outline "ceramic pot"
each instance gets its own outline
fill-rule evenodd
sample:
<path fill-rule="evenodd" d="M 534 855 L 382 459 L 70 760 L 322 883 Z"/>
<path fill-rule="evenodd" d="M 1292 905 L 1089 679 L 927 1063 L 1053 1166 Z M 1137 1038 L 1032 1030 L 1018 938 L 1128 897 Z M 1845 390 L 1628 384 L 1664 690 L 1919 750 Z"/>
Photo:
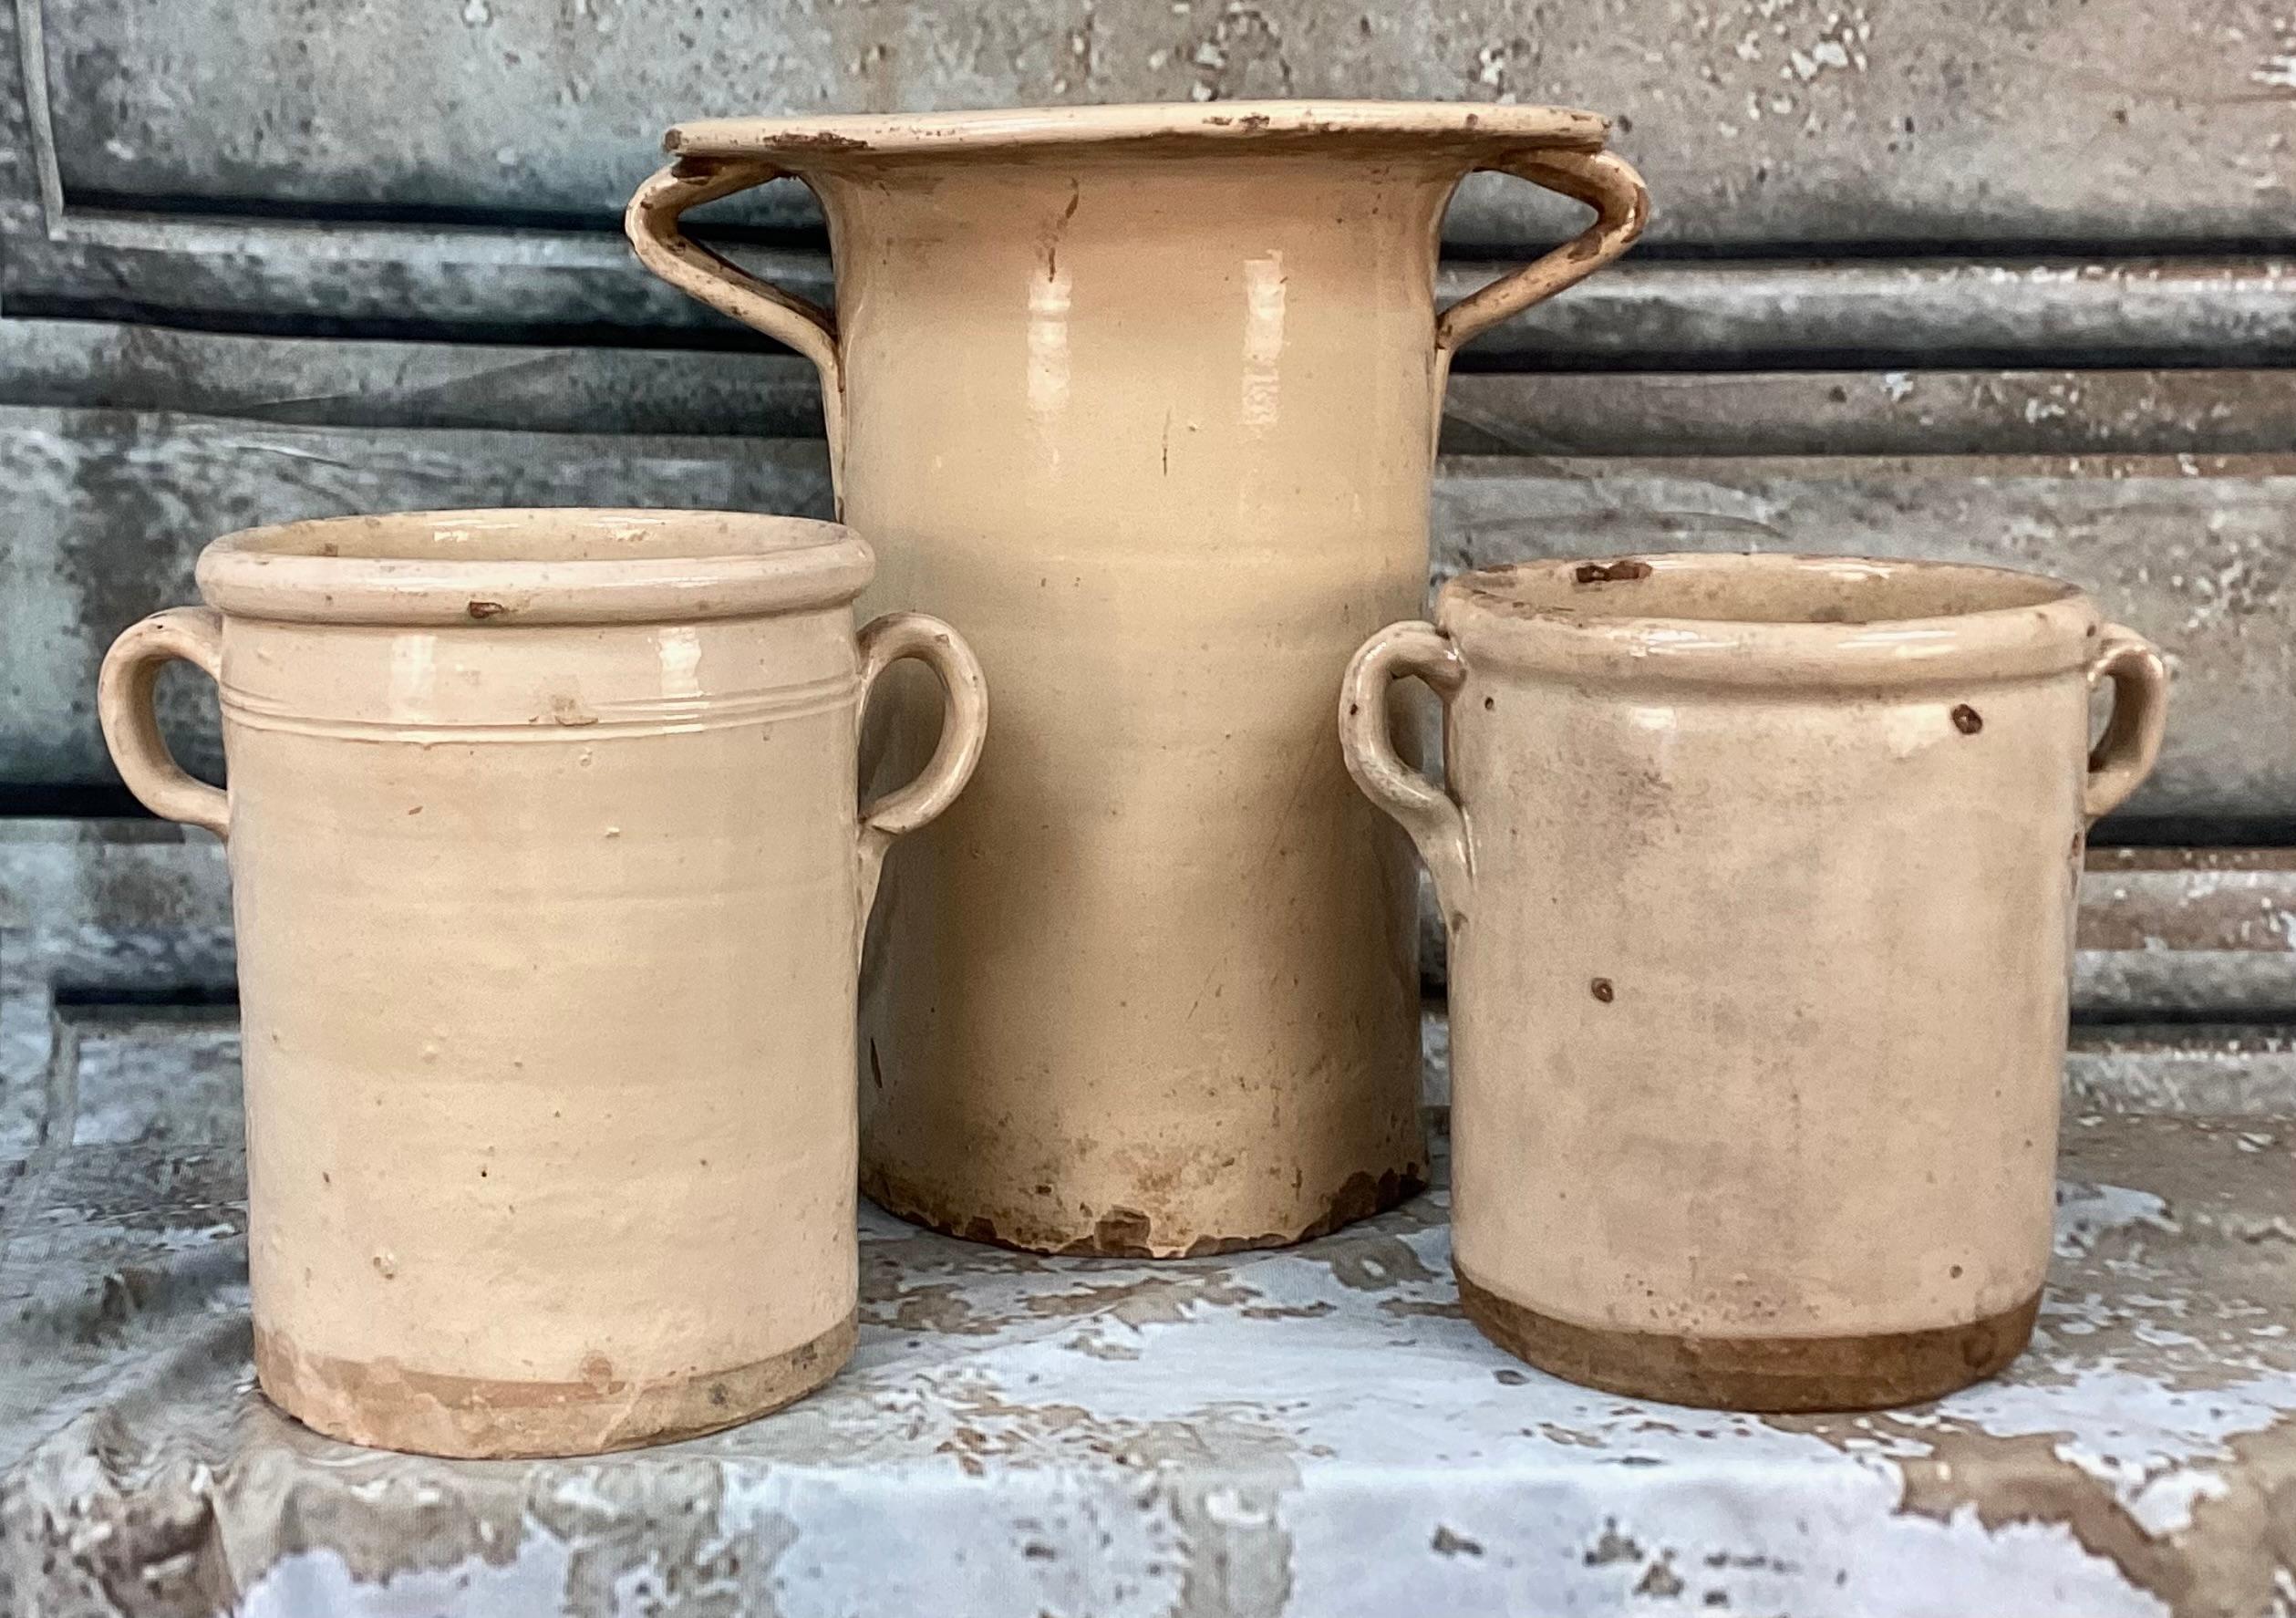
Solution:
<path fill-rule="evenodd" d="M 2159 655 L 2067 583 L 1984 567 L 1772 555 L 1659 555 L 1494 568 L 1444 586 L 1437 622 L 1396 624 L 1368 640 L 1346 674 L 1340 736 L 1357 782 L 1412 833 L 1433 875 L 1451 928 L 1454 1255 L 1466 1312 L 1499 1344 L 1558 1375 L 1629 1395 L 1760 1411 L 1869 1407 L 1931 1397 L 2004 1367 L 2028 1340 L 2051 1248 L 2054 1154 L 2075 896 L 2086 828 L 2143 780 L 2159 748 L 2167 684 Z M 1387 687 L 1402 674 L 1423 678 L 1444 701 L 1449 792 L 1412 773 L 1388 746 Z M 2090 691 L 2105 679 L 2116 689 L 2110 728 L 2091 754 Z"/>
<path fill-rule="evenodd" d="M 1422 1183 L 1413 877 L 1406 847 L 1350 789 L 1328 726 L 1329 684 L 1365 630 L 1424 601 L 1432 463 L 1448 362 L 1461 343 L 1614 259 L 1641 230 L 1646 194 L 1592 114 L 1520 107 L 1265 103 L 705 122 L 670 131 L 673 163 L 639 190 L 626 222 L 641 258 L 666 280 L 809 356 L 821 369 L 842 512 L 883 550 L 878 603 L 941 612 L 965 624 L 998 692 L 998 731 L 963 803 L 897 856 L 888 878 L 884 982 L 864 985 L 863 1187 L 894 1212 L 966 1236 L 1039 1250 L 1155 1257 L 1286 1243 L 1394 1202 Z M 1568 245 L 1440 312 L 1434 296 L 1438 225 L 1453 187 L 1472 170 L 1500 169 L 1597 206 L 1598 220 Z M 684 210 L 785 174 L 811 186 L 828 217 L 837 278 L 835 316 L 757 281 L 681 233 Z"/>
<path fill-rule="evenodd" d="M 937 814 L 963 787 L 983 741 L 984 685 L 965 645 L 940 622 L 905 614 L 854 633 L 850 605 L 874 565 L 861 539 L 833 524 L 735 513 L 537 510 L 387 515 L 293 524 L 219 539 L 196 567 L 205 607 L 160 612 L 125 631 L 103 664 L 98 711 L 120 773 L 144 804 L 229 838 L 242 997 L 256 1370 L 273 1400 L 319 1431 L 361 1443 L 456 1457 L 553 1456 L 623 1447 L 729 1426 L 794 1399 L 832 1376 L 853 1345 L 855 1300 L 853 1031 L 856 956 L 886 843 Z M 915 783 L 862 808 L 855 804 L 857 712 L 888 663 L 915 657 L 941 678 L 950 717 L 940 752 Z M 229 791 L 185 777 L 156 734 L 151 686 L 167 659 L 191 661 L 218 683 Z"/>

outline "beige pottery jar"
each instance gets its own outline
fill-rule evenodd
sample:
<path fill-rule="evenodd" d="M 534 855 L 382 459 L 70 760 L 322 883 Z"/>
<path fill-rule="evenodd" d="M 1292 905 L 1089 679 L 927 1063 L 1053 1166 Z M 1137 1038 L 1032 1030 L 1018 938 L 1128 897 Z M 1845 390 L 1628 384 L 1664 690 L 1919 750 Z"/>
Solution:
<path fill-rule="evenodd" d="M 1451 919 L 1454 1259 L 1467 1313 L 1501 1345 L 1559 1375 L 1626 1394 L 1755 1410 L 1853 1408 L 1925 1399 L 2001 1369 L 2026 1343 L 2048 1261 L 2073 915 L 2085 831 L 2149 772 L 2161 738 L 2167 682 L 2159 655 L 2066 583 L 1986 567 L 1776 555 L 1656 555 L 1604 562 L 1529 564 L 1463 576 L 1440 592 L 1439 627 L 1404 622 L 1375 634 L 1350 667 L 1339 705 L 1342 742 L 1357 781 L 1416 837 Z M 1387 683 L 1410 674 L 1435 687 L 1445 706 L 1449 793 L 1412 773 L 1387 744 Z M 2090 690 L 2108 678 L 2116 690 L 2110 728 L 2091 755 Z"/>
<path fill-rule="evenodd" d="M 940 612 L 967 626 L 998 696 L 998 731 L 963 803 L 897 855 L 887 880 L 885 979 L 864 987 L 863 1188 L 893 1211 L 959 1234 L 1045 1250 L 1162 1256 L 1284 1243 L 1375 1210 L 1422 1183 L 1413 878 L 1406 847 L 1349 787 L 1327 721 L 1331 681 L 1368 627 L 1420 608 L 1426 583 L 1431 466 L 1450 357 L 1477 332 L 1610 262 L 1642 229 L 1646 193 L 1592 113 L 1482 105 L 1242 103 L 692 123 L 667 135 L 676 161 L 636 193 L 627 225 L 641 258 L 666 280 L 809 356 L 821 369 L 842 512 L 883 550 L 876 602 Z M 1597 206 L 1600 217 L 1576 241 L 1444 310 L 1435 307 L 1437 228 L 1453 187 L 1472 170 L 1500 169 Z M 829 219 L 838 288 L 834 316 L 748 275 L 680 233 L 683 211 L 785 174 L 812 187 Z"/>
<path fill-rule="evenodd" d="M 312 1427 L 360 1443 L 451 1456 L 531 1456 L 607 1450 L 721 1427 L 791 1401 L 831 1377 L 853 1348 L 856 1291 L 853 1031 L 856 954 L 885 844 L 936 815 L 962 788 L 984 738 L 984 685 L 968 650 L 944 624 L 905 614 L 854 633 L 850 605 L 874 565 L 863 541 L 833 524 L 720 513 L 539 510 L 386 515 L 292 524 L 219 539 L 197 565 L 205 607 L 160 612 L 124 632 L 104 663 L 98 710 L 126 783 L 155 812 L 228 836 L 242 981 L 255 1361 L 264 1390 Z M 921 658 L 947 686 L 950 721 L 941 752 L 915 783 L 856 810 L 856 717 L 876 676 L 897 657 Z M 153 679 L 175 657 L 217 680 L 230 779 L 227 793 L 183 776 L 155 732 Z"/>

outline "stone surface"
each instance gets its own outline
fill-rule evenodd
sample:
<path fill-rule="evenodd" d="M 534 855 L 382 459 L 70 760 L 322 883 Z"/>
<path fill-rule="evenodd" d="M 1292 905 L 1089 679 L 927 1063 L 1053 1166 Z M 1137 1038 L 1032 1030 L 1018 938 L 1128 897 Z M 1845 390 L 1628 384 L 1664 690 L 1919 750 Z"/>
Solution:
<path fill-rule="evenodd" d="M 673 499 L 817 510 L 827 492 L 814 435 L 807 373 L 636 268 L 612 220 L 671 118 L 756 109 L 1331 93 L 1578 99 L 1612 112 L 1660 199 L 1652 249 L 1478 343 L 1453 389 L 1446 446 L 1511 460 L 1454 462 L 1444 483 L 1448 560 L 1656 539 L 2022 556 L 2091 579 L 2185 659 L 2181 710 L 2148 834 L 2291 840 L 2285 369 L 2296 358 L 2296 264 L 2286 258 L 2291 25 L 2257 0 L 2046 0 L 1505 6 L 1477 0 L 1389 16 L 1305 4 L 668 6 L 666 0 L 457 0 L 426 12 L 294 0 L 18 0 L 0 24 L 0 404 L 13 405 L 0 444 L 16 521 L 0 557 L 0 784 L 26 789 L 104 779 L 85 704 L 103 638 L 185 589 L 196 544 L 239 523 L 326 511 L 485 499 Z M 0 1612 L 273 1613 L 939 1611 L 1386 1613 L 1461 1609 L 2242 1613 L 2296 1611 L 2290 1175 L 2296 1081 L 2286 863 L 2092 871 L 2074 1042 L 2059 1261 L 2038 1347 L 2006 1382 L 1922 1412 L 1837 1424 L 1762 1424 L 1595 1398 L 1514 1366 L 1454 1316 L 1438 1196 L 1303 1252 L 1156 1269 L 1023 1260 L 870 1221 L 863 1356 L 822 1400 L 725 1438 L 594 1466 L 457 1467 L 349 1452 L 294 1427 L 248 1394 L 229 920 L 220 848 L 165 826 L 0 825 Z M 1453 213 L 1448 296 L 1564 227 L 1567 210 L 1487 179 Z M 729 224 L 745 259 L 821 297 L 828 268 L 805 197 L 781 185 Z M 189 757 L 213 765 L 210 696 L 186 678 L 168 696 Z"/>
<path fill-rule="evenodd" d="M 346 1449 L 282 1418 L 250 1390 L 236 1059 L 221 847 L 205 835 L 142 821 L 0 825 L 0 1611 L 66 1614 L 846 1612 L 860 1601 L 901 1610 L 1314 1614 L 1488 1607 L 1588 1611 L 1650 1602 L 1737 1611 L 2261 1613 L 2288 1600 L 2296 1556 L 2296 1074 L 2219 1048 L 2206 1087 L 2157 1061 L 2084 1079 L 2076 1039 L 2053 1275 L 2035 1347 L 2001 1382 L 1895 1416 L 1794 1422 L 1697 1413 L 1588 1394 L 1514 1364 L 1458 1317 L 1441 1192 L 1303 1250 L 1157 1266 L 1034 1258 L 941 1239 L 864 1212 L 863 1345 L 851 1371 L 790 1413 L 712 1439 L 596 1462 L 461 1466 Z M 2286 926 L 2272 918 L 2286 856 L 2099 851 L 2087 888 L 2093 959 L 2172 952 L 2285 958 Z M 1446 1049 L 1440 1015 L 1427 1022 L 1436 1118 Z"/>
<path fill-rule="evenodd" d="M 2106 1614 L 2264 1613 L 2287 1598 L 2296 1477 L 2296 1187 L 2289 1121 L 2074 1116 L 2067 1123 L 2054 1270 L 2033 1348 L 2001 1380 L 1918 1409 L 1874 1416 L 1762 1420 L 1591 1395 L 1515 1364 L 1458 1317 L 1441 1192 L 1300 1250 L 1157 1265 L 1039 1259 L 953 1241 L 864 1213 L 862 1347 L 837 1383 L 789 1412 L 709 1439 L 594 1462 L 460 1464 L 357 1451 L 302 1430 L 252 1392 L 233 1153 L 163 1143 L 76 1147 L 18 1183 L 0 1282 L 12 1369 L 0 1395 L 0 1594 L 10 1610 L 60 1613 L 388 1613 L 935 1611 L 1315 1614 L 1522 1606 L 1571 1612 L 1669 1600 L 1704 1610 Z"/>

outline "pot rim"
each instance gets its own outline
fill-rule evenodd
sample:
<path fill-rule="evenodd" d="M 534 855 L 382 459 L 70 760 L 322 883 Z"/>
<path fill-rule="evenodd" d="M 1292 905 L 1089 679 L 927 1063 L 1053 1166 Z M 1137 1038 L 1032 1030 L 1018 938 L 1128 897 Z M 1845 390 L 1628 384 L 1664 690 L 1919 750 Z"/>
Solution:
<path fill-rule="evenodd" d="M 751 617 L 843 605 L 858 595 L 874 574 L 874 556 L 861 536 L 838 523 L 732 511 L 580 507 L 506 507 L 368 513 L 270 524 L 225 534 L 203 548 L 194 570 L 202 598 L 227 617 L 316 624 L 472 627 L 677 621 Z"/>
<path fill-rule="evenodd" d="M 1246 100 L 923 112 L 713 119 L 678 123 L 664 134 L 663 150 L 677 158 L 771 160 L 796 171 L 836 166 L 839 160 L 979 154 L 1049 148 L 1171 146 L 1328 149 L 1335 141 L 1380 146 L 1430 143 L 1454 148 L 1472 158 L 1491 158 L 1534 150 L 1599 150 L 1608 135 L 1608 120 L 1596 112 L 1569 108 L 1381 100 Z"/>
<path fill-rule="evenodd" d="M 1469 657 L 1574 672 L 1742 685 L 1810 683 L 1873 686 L 1946 679 L 2043 677 L 2084 668 L 2094 655 L 2104 626 L 2096 604 L 2080 586 L 2051 576 L 1975 564 L 1836 555 L 1725 552 L 1674 552 L 1522 562 L 1464 573 L 1445 583 L 1439 593 L 1438 620 L 1467 646 Z M 1873 610 L 1835 620 L 1805 608 L 1762 616 L 1634 610 L 1633 595 L 1653 578 L 1661 581 L 1719 580 L 1732 589 L 1808 591 L 1812 584 L 1874 594 Z M 1939 609 L 1939 592 L 1964 593 L 1970 605 Z M 1919 604 L 1914 610 L 1886 610 L 1892 592 Z"/>

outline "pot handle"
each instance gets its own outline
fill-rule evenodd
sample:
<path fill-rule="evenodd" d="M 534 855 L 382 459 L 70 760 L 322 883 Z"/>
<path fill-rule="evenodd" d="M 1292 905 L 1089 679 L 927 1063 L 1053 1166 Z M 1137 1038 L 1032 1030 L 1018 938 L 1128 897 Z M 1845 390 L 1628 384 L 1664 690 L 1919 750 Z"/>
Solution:
<path fill-rule="evenodd" d="M 2086 671 L 2091 690 L 2108 678 L 2115 687 L 2114 706 L 2105 732 L 2089 754 L 2083 805 L 2087 821 L 2094 822 L 2120 805 L 2153 771 L 2165 732 L 2169 676 L 2158 648 L 2135 631 L 2118 625 L 2108 625 Z"/>
<path fill-rule="evenodd" d="M 1539 150 L 1486 167 L 1532 182 L 1597 209 L 1598 218 L 1577 237 L 1517 272 L 1466 296 L 1442 312 L 1436 327 L 1437 349 L 1446 356 L 1493 325 L 1572 285 L 1619 256 L 1642 233 L 1650 212 L 1648 188 L 1635 169 L 1615 153 Z"/>
<path fill-rule="evenodd" d="M 877 679 L 894 663 L 907 657 L 921 660 L 932 669 L 943 688 L 946 707 L 936 751 L 915 779 L 861 805 L 858 868 L 859 915 L 864 924 L 873 908 L 885 856 L 895 837 L 929 824 L 949 805 L 967 783 L 982 754 L 988 729 L 987 684 L 975 653 L 950 626 L 936 617 L 915 612 L 895 612 L 872 620 L 858 635 L 862 663 L 855 723 L 857 733 Z"/>
<path fill-rule="evenodd" d="M 212 679 L 220 679 L 222 620 L 210 607 L 175 608 L 150 615 L 120 633 L 107 653 L 98 674 L 98 713 L 106 743 L 126 785 L 140 802 L 160 817 L 205 828 L 220 837 L 228 837 L 230 814 L 227 792 L 190 776 L 173 759 L 159 729 L 153 700 L 159 672 L 167 661 L 179 659 L 197 666 Z"/>
<path fill-rule="evenodd" d="M 1408 621 L 1391 625 L 1371 636 L 1356 652 L 1344 675 L 1339 707 L 1339 737 L 1345 765 L 1361 791 L 1408 831 L 1429 869 L 1445 920 L 1455 928 L 1463 916 L 1473 876 L 1472 839 L 1463 808 L 1446 788 L 1440 788 L 1404 762 L 1391 745 L 1389 692 L 1393 680 L 1415 675 L 1436 691 L 1447 709 L 1466 678 L 1464 664 L 1453 640 L 1430 622 Z"/>
<path fill-rule="evenodd" d="M 791 171 L 768 164 L 686 157 L 660 170 L 639 187 L 626 210 L 625 231 L 641 262 L 658 277 L 706 305 L 778 340 L 813 362 L 821 377 L 826 433 L 833 474 L 841 478 L 844 427 L 842 371 L 835 319 L 830 311 L 749 274 L 718 253 L 696 244 L 679 229 L 679 218 L 689 208 L 788 176 Z"/>

